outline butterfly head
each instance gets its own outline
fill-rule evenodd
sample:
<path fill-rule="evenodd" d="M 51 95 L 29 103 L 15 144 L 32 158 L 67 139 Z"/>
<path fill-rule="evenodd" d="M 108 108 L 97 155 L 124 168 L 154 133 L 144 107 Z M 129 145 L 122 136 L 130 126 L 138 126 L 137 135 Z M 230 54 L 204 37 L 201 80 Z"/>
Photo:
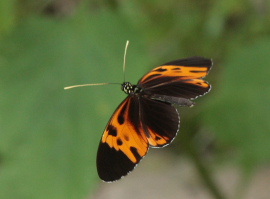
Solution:
<path fill-rule="evenodd" d="M 121 89 L 127 94 L 135 94 L 140 92 L 142 90 L 135 85 L 133 85 L 129 82 L 125 82 L 122 84 L 122 88 Z"/>

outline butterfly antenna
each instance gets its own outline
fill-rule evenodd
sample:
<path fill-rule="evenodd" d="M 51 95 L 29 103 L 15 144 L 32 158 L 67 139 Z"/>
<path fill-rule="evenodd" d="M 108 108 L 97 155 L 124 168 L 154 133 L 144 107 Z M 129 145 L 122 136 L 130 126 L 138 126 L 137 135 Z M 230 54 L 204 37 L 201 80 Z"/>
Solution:
<path fill-rule="evenodd" d="M 74 88 L 78 87 L 93 86 L 103 85 L 114 84 L 122 84 L 120 83 L 94 83 L 92 84 L 88 84 L 76 85 L 65 87 L 64 88 L 65 90 Z M 125 73 L 126 61 L 126 57 L 127 49 L 129 44 L 129 40 L 127 40 L 125 48 L 124 56 L 123 67 L 124 81 L 125 83 Z"/>
<path fill-rule="evenodd" d="M 125 83 L 125 75 L 126 61 L 126 57 L 127 49 L 129 44 L 129 40 L 127 40 L 125 48 L 124 56 L 123 67 L 124 81 Z"/>
<path fill-rule="evenodd" d="M 91 84 L 88 84 L 76 85 L 65 87 L 64 88 L 65 90 L 78 87 L 91 86 L 105 85 L 112 84 L 121 84 L 119 83 L 95 83 Z"/>

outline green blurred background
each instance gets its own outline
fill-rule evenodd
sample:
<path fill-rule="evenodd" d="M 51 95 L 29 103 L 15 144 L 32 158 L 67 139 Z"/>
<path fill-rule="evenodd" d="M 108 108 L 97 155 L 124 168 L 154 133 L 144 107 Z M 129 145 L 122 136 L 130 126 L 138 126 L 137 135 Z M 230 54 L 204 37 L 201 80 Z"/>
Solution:
<path fill-rule="evenodd" d="M 259 174 L 270 180 L 270 90 L 270 0 L 207 0 L 203 1 L 193 0 L 147 0 L 141 1 L 93 0 L 0 0 L 0 172 L 0 199 L 31 199 L 130 198 L 142 198 L 138 193 L 151 192 L 144 198 L 159 198 L 154 195 L 163 189 L 155 188 L 152 195 L 150 185 L 157 181 L 166 184 L 165 190 L 171 186 L 171 192 L 167 194 L 167 198 L 180 198 L 179 187 L 172 184 L 185 182 L 185 178 L 168 178 L 170 171 L 177 176 L 185 168 L 193 167 L 192 171 L 207 194 L 207 198 L 248 198 L 254 182 L 266 187 L 251 193 L 257 196 L 266 190 L 265 198 L 270 198 L 269 189 L 269 181 L 253 178 Z M 151 150 L 141 165 L 127 177 L 116 183 L 108 184 L 101 182 L 98 178 L 95 166 L 96 151 L 104 128 L 113 111 L 125 96 L 118 86 L 113 85 L 81 88 L 65 91 L 63 87 L 76 84 L 107 82 L 123 82 L 122 68 L 124 47 L 126 40 L 130 40 L 127 60 L 126 79 L 135 84 L 140 77 L 154 67 L 172 60 L 192 56 L 201 56 L 214 59 L 214 66 L 207 79 L 212 85 L 212 91 L 202 98 L 196 100 L 196 106 L 192 108 L 179 108 L 181 119 L 180 133 L 171 145 L 163 149 Z M 233 191 L 225 185 L 231 183 L 230 179 L 219 179 L 219 174 L 224 172 L 224 166 L 232 171 L 227 175 L 240 176 Z M 188 166 L 172 166 L 181 161 L 188 162 Z M 186 188 L 196 192 L 187 183 Z M 196 198 L 185 196 L 185 199 Z M 143 182 L 149 182 L 143 186 Z"/>

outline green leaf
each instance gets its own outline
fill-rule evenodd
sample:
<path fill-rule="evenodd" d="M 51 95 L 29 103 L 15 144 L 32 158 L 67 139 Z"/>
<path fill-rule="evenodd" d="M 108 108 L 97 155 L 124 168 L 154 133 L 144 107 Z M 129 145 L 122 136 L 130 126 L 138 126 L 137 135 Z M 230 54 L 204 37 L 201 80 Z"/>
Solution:
<path fill-rule="evenodd" d="M 33 18 L 22 24 L 7 38 L 0 43 L 0 86 L 1 90 L 0 105 L 1 109 L 0 118 L 0 198 L 18 199 L 42 198 L 59 199 L 84 198 L 90 190 L 94 188 L 96 182 L 100 182 L 97 176 L 95 165 L 95 158 L 98 145 L 103 131 L 113 111 L 125 96 L 118 86 L 112 85 L 80 88 L 69 90 L 63 90 L 64 86 L 76 84 L 106 82 L 123 82 L 122 68 L 124 48 L 126 40 L 130 39 L 130 47 L 127 57 L 127 79 L 135 83 L 143 73 L 148 72 L 146 67 L 149 60 L 143 50 L 143 40 L 128 24 L 119 17 L 109 12 L 101 12 L 90 15 L 83 12 L 67 20 L 54 21 L 44 18 Z"/>

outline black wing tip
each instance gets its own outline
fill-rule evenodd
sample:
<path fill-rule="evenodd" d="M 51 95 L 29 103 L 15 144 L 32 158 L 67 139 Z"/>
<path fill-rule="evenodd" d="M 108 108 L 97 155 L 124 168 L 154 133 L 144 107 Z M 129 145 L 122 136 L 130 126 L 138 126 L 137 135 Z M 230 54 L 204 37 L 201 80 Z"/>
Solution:
<path fill-rule="evenodd" d="M 97 157 L 97 163 L 96 161 L 98 174 L 101 180 L 105 182 L 113 182 L 118 180 L 125 176 L 134 169 L 137 164 L 138 163 L 134 163 L 120 150 L 118 151 L 113 148 L 111 148 L 108 144 L 104 143 L 101 142 L 99 146 Z"/>
<path fill-rule="evenodd" d="M 191 57 L 182 59 L 175 60 L 164 64 L 162 65 L 167 65 L 184 66 L 201 66 L 205 67 L 206 65 L 209 69 L 212 67 L 213 63 L 212 59 L 196 56 Z"/>

